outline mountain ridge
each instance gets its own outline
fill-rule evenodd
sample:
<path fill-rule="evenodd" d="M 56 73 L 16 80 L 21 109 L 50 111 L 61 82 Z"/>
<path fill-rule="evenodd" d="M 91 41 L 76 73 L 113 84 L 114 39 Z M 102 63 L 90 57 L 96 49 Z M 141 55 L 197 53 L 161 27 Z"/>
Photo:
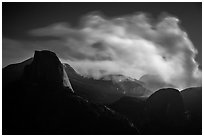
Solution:
<path fill-rule="evenodd" d="M 122 75 L 109 75 L 107 79 L 95 79 L 83 76 L 78 73 L 68 64 L 62 64 L 59 60 L 55 53 L 48 51 L 39 51 L 36 56 L 27 60 L 17 64 L 13 64 L 3 68 L 2 80 L 3 82 L 2 94 L 3 126 L 3 134 L 201 134 L 202 122 L 201 123 L 202 115 L 202 87 L 198 87 L 188 88 L 179 92 L 178 90 L 166 88 L 155 91 L 147 96 L 142 96 L 144 91 L 142 83 L 138 83 L 138 81 Z M 69 80 L 71 87 L 63 82 Z M 141 95 L 137 87 L 141 87 Z M 178 110 L 178 113 L 173 113 L 173 110 Z M 37 55 L 39 59 L 35 60 Z M 146 94 L 151 92 L 146 91 Z"/>
<path fill-rule="evenodd" d="M 3 130 L 2 134 L 7 135 L 21 134 L 22 135 L 44 135 L 87 134 L 139 134 L 139 133 L 135 125 L 128 120 L 128 118 L 118 113 L 103 105 L 93 103 L 85 99 L 72 91 L 72 89 L 63 84 L 64 73 L 63 68 L 61 63 L 58 59 L 56 55 L 51 52 L 47 51 L 37 51 L 33 61 L 25 67 L 23 74 L 20 80 L 16 79 L 7 85 L 4 86 L 2 92 L 3 100 L 3 104 L 2 108 L 3 112 Z M 2 79 L 5 80 L 6 76 Z"/>

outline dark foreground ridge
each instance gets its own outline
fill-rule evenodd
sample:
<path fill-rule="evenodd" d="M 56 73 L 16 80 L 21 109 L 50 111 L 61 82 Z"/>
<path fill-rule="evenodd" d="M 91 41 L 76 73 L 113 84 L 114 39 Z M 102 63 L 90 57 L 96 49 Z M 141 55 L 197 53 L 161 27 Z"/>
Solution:
<path fill-rule="evenodd" d="M 141 87 L 140 82 L 136 81 L 128 81 L 116 83 L 110 80 L 97 80 L 84 77 L 76 73 L 74 69 L 69 64 L 63 65 L 55 54 L 50 51 L 36 51 L 33 57 L 21 63 L 10 65 L 3 69 L 2 110 L 2 134 L 7 135 L 45 135 L 56 135 L 60 134 L 67 135 L 89 135 L 104 135 L 139 134 L 150 135 L 155 134 L 170 135 L 181 134 L 185 135 L 190 134 L 202 134 L 202 87 L 190 88 L 180 92 L 172 88 L 160 89 L 147 98 L 141 95 L 145 89 Z M 125 88 L 127 94 L 123 94 Z"/>
<path fill-rule="evenodd" d="M 119 114 L 115 112 L 103 105 L 94 104 L 73 93 L 70 87 L 64 86 L 63 81 L 63 68 L 61 63 L 57 57 L 55 53 L 48 51 L 36 51 L 33 60 L 31 64 L 27 65 L 24 69 L 23 75 L 18 80 L 14 81 L 8 85 L 3 87 L 3 134 L 73 134 L 138 134 L 137 130 L 134 126 L 126 117 Z"/>

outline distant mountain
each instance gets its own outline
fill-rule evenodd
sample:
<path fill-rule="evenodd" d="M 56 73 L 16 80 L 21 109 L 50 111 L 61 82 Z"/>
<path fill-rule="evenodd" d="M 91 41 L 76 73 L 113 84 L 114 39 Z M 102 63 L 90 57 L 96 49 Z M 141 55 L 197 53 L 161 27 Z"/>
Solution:
<path fill-rule="evenodd" d="M 123 92 L 123 93 L 125 96 L 140 97 L 147 97 L 151 95 L 152 93 L 152 92 L 144 87 L 145 83 L 135 79 L 122 75 L 118 74 L 119 75 L 107 75 L 101 78 L 101 79 L 106 80 L 110 80 L 114 82 L 112 83 L 114 83 L 119 87 L 120 87 Z"/>
<path fill-rule="evenodd" d="M 110 75 L 106 75 L 101 78 L 101 79 L 106 80 L 111 80 L 115 82 L 116 83 L 126 81 L 133 81 L 141 85 L 144 85 L 144 83 L 138 80 L 134 79 L 130 77 L 119 74 L 108 74 Z"/>
<path fill-rule="evenodd" d="M 54 52 L 46 51 L 36 51 L 33 60 L 25 65 L 21 63 L 11 67 L 13 71 L 4 69 L 4 72 L 18 72 L 15 68 L 19 68 L 20 75 L 11 82 L 7 83 L 2 90 L 2 120 L 2 129 L 3 134 L 27 134 L 25 135 L 35 134 L 39 135 L 44 134 L 138 134 L 138 131 L 134 125 L 124 116 L 103 105 L 94 104 L 74 93 L 72 89 L 68 84 L 66 80 L 69 80 L 63 70 L 63 66 Z M 7 79 L 7 77 L 3 77 L 3 81 Z"/>
<path fill-rule="evenodd" d="M 76 72 L 70 65 L 66 64 L 63 65 L 65 65 L 65 69 L 69 77 L 69 78 L 74 90 L 82 96 L 94 102 L 105 104 L 110 104 L 116 101 L 121 98 L 121 97 L 126 96 L 140 97 L 149 95 L 151 92 L 142 86 L 142 82 L 139 81 L 122 75 L 109 75 L 105 76 L 100 79 L 94 79 L 90 77 L 85 77 Z"/>
<path fill-rule="evenodd" d="M 85 98 L 93 102 L 97 103 L 104 104 L 116 101 L 117 100 L 123 96 L 122 90 L 110 80 L 109 81 L 103 80 L 98 80 L 91 78 L 85 77 L 77 73 L 70 65 L 66 64 L 64 64 L 65 66 L 65 71 L 66 71 L 69 78 L 72 86 L 75 92 Z"/>

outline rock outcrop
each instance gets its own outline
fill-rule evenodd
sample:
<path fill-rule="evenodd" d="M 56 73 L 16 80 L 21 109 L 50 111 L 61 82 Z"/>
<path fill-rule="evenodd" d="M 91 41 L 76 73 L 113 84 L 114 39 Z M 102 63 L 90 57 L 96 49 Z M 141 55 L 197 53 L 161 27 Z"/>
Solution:
<path fill-rule="evenodd" d="M 148 121 L 150 128 L 149 130 L 147 127 L 148 132 L 152 134 L 156 134 L 154 133 L 161 134 L 177 134 L 184 133 L 184 127 L 185 113 L 183 100 L 181 95 L 179 91 L 175 89 L 171 88 L 167 88 L 165 89 L 161 89 L 152 94 L 147 100 L 146 107 L 146 112 Z"/>
<path fill-rule="evenodd" d="M 3 118 L 2 125 L 2 134 L 7 135 L 62 135 L 69 135 L 76 134 L 74 135 L 107 134 L 137 134 L 139 133 L 135 126 L 124 116 L 103 105 L 95 104 L 81 97 L 75 93 L 63 82 L 69 79 L 68 78 L 61 63 L 55 53 L 48 51 L 36 51 L 32 63 L 28 65 L 24 69 L 23 75 L 21 79 L 17 79 L 5 86 L 2 91 L 3 98 L 2 113 Z"/>
<path fill-rule="evenodd" d="M 43 51 L 35 51 L 34 57 L 32 62 L 31 64 L 26 66 L 25 69 L 25 79 L 30 82 L 43 85 L 58 86 L 62 86 L 69 87 L 73 92 L 73 90 L 68 77 L 64 69 L 64 67 L 56 55 L 56 54 L 50 51 L 45 50 Z"/>

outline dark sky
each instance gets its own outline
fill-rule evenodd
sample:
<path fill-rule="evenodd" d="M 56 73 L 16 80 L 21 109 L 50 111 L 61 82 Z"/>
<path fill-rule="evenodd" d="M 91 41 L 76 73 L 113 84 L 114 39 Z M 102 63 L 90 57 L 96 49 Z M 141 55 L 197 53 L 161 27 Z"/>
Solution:
<path fill-rule="evenodd" d="M 102 12 L 105 16 L 110 17 L 115 17 L 123 15 L 132 14 L 136 12 L 143 12 L 151 14 L 153 18 L 158 18 L 161 13 L 164 12 L 177 17 L 181 20 L 181 24 L 182 28 L 186 30 L 195 47 L 198 49 L 199 53 L 196 59 L 202 65 L 202 3 L 156 3 L 158 2 L 152 3 L 137 3 L 139 2 L 131 3 L 130 2 L 124 3 L 120 3 L 116 2 L 112 3 L 89 3 L 91 2 L 83 3 L 80 2 L 74 3 L 69 2 L 65 3 L 59 2 L 61 3 L 52 2 L 54 3 L 36 3 L 32 2 L 26 3 L 18 2 L 10 3 L 3 2 L 2 7 L 2 20 L 3 38 L 7 38 L 17 40 L 25 40 L 31 38 L 27 32 L 33 29 L 43 27 L 54 23 L 61 22 L 68 22 L 72 26 L 77 26 L 80 18 L 85 15 L 89 13 L 94 11 L 98 11 Z"/>

